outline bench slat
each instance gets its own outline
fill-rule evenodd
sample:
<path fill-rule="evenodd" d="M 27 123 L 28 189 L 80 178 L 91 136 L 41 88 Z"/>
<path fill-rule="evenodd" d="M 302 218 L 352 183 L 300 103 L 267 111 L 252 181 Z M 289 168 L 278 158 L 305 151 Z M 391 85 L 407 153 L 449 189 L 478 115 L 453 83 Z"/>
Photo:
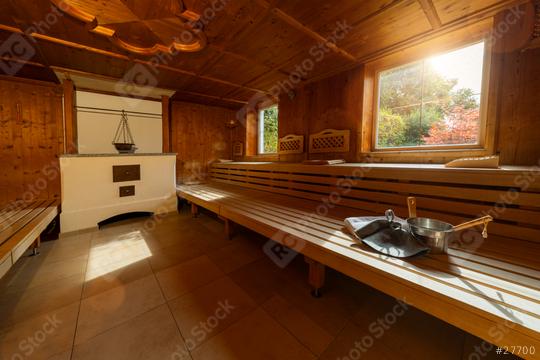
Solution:
<path fill-rule="evenodd" d="M 3 226 L 4 222 L 8 221 L 12 216 L 19 213 L 24 210 L 28 208 L 33 207 L 36 202 L 28 202 L 20 201 L 15 203 L 11 203 L 7 206 L 3 207 L 0 211 L 0 229 L 4 227 Z"/>
<path fill-rule="evenodd" d="M 58 202 L 54 200 L 48 200 L 43 203 L 31 213 L 35 215 L 22 227 L 15 233 L 10 236 L 5 242 L 0 245 L 0 259 L 4 259 L 8 255 L 12 257 L 12 263 L 15 263 L 18 258 L 27 250 L 27 248 L 23 248 L 27 241 L 26 240 L 33 242 L 58 214 Z"/>
<path fill-rule="evenodd" d="M 50 203 L 49 201 L 44 200 L 35 203 L 33 207 L 28 207 L 13 216 L 0 227 L 0 244 L 2 244 L 10 238 L 14 234 L 22 228 L 28 223 L 35 217 L 39 215 Z"/>
<path fill-rule="evenodd" d="M 354 180 L 353 185 L 357 188 L 363 188 L 371 191 L 366 195 L 381 193 L 392 191 L 396 193 L 405 193 L 408 195 L 415 195 L 417 199 L 418 210 L 425 209 L 431 210 L 446 209 L 450 212 L 458 208 L 460 213 L 472 216 L 476 216 L 486 211 L 487 208 L 494 205 L 481 205 L 468 202 L 464 202 L 462 196 L 448 200 L 426 197 L 421 195 L 429 195 L 440 196 L 439 191 L 429 192 L 413 192 L 409 187 L 410 183 L 399 183 L 381 182 L 365 180 Z M 273 179 L 283 179 L 291 181 L 299 181 L 331 185 L 335 186 L 338 179 L 334 177 L 323 176 L 303 175 L 276 173 L 270 173 L 266 176 Z M 505 220 L 531 224 L 536 225 L 540 225 L 540 216 L 534 211 L 508 207 L 504 209 L 504 216 Z M 210 172 L 220 178 L 218 174 L 226 174 L 225 170 L 215 169 Z M 255 176 L 261 172 L 245 171 L 246 176 Z M 403 205 L 403 195 L 395 203 Z M 239 176 L 243 172 L 237 171 Z"/>

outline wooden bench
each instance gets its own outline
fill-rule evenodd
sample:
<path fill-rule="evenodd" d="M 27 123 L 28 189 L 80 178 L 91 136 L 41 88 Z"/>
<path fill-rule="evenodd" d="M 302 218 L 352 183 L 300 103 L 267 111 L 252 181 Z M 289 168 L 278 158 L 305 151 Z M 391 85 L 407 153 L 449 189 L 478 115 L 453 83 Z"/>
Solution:
<path fill-rule="evenodd" d="M 0 278 L 4 276 L 11 267 L 31 246 L 34 250 L 35 255 L 40 244 L 40 235 L 58 215 L 58 201 L 54 200 L 39 200 L 34 202 L 16 202 L 9 206 L 0 209 Z"/>
<path fill-rule="evenodd" d="M 310 283 L 315 287 L 321 287 L 324 280 L 324 264 L 396 298 L 404 299 L 418 308 L 498 346 L 536 346 L 537 353 L 525 358 L 539 358 L 540 343 L 540 197 L 537 170 L 530 168 L 512 168 L 501 170 L 466 170 L 427 166 L 420 169 L 405 165 L 390 167 L 379 165 L 350 165 L 314 166 L 294 164 L 254 163 L 213 164 L 210 182 L 205 184 L 178 186 L 178 195 L 192 203 L 192 209 L 195 215 L 199 206 L 215 212 L 224 219 L 230 232 L 232 222 L 245 226 L 305 255 L 310 265 Z M 490 237 L 484 242 L 477 231 L 470 231 L 453 244 L 448 255 L 433 255 L 405 260 L 388 257 L 370 250 L 343 231 L 343 218 L 350 216 L 381 214 L 388 208 L 393 208 L 399 216 L 407 217 L 406 196 L 417 196 L 419 216 L 430 216 L 455 223 L 488 213 L 496 219 L 489 229 Z M 506 209 L 502 212 L 500 203 L 505 203 Z M 498 213 L 493 210 L 498 202 Z"/>

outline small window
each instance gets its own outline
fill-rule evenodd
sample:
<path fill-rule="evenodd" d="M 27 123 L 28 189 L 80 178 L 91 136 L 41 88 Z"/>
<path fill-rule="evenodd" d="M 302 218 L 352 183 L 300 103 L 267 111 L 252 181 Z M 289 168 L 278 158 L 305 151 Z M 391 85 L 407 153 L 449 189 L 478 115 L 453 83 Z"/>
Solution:
<path fill-rule="evenodd" d="M 264 108 L 259 111 L 259 133 L 258 142 L 259 154 L 273 154 L 277 153 L 278 139 L 278 106 L 274 105 L 269 107 Z"/>
<path fill-rule="evenodd" d="M 473 147 L 481 145 L 484 124 L 482 120 L 481 109 L 485 46 L 484 41 L 446 53 L 402 66 L 379 72 L 376 78 L 378 95 L 375 119 L 374 150 L 400 150 L 408 148 L 433 148 L 467 146 Z"/>

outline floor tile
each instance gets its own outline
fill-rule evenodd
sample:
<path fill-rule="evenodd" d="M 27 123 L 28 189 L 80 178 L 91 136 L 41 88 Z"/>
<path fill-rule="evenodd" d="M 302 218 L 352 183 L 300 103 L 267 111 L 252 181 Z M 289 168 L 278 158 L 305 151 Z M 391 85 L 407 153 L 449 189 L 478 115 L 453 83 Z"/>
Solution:
<path fill-rule="evenodd" d="M 179 226 L 166 229 L 161 229 L 161 228 L 143 233 L 148 246 L 152 252 L 172 246 L 179 245 L 186 245 L 196 243 L 204 234 L 192 228 L 182 227 L 177 227 Z"/>
<path fill-rule="evenodd" d="M 13 327 L 0 332 L 0 359 L 46 359 L 62 351 L 70 351 L 72 346 L 79 307 L 78 303 L 73 304 L 28 320 L 17 324 Z"/>
<path fill-rule="evenodd" d="M 167 305 L 162 305 L 103 333 L 75 347 L 73 353 L 73 360 L 91 360 L 95 359 L 106 360 L 129 360 L 138 359 L 150 360 L 173 359 L 175 353 L 185 351 L 184 343 Z"/>
<path fill-rule="evenodd" d="M 219 334 L 209 340 L 193 351 L 192 355 L 195 360 L 252 359 L 293 359 L 297 360 L 308 359 L 314 359 L 316 358 L 291 335 L 267 314 L 262 309 L 257 309 Z"/>
<path fill-rule="evenodd" d="M 84 274 L 87 263 L 87 256 L 83 255 L 75 258 L 44 263 L 44 258 L 40 255 L 24 259 L 21 265 L 9 272 L 3 280 L 1 286 L 6 291 L 15 291 L 29 289 L 36 286 L 43 285 L 57 281 L 72 276 Z"/>
<path fill-rule="evenodd" d="M 155 274 L 167 300 L 170 300 L 185 294 L 197 288 L 207 284 L 223 276 L 223 272 L 206 256 L 202 256 L 166 269 Z"/>
<path fill-rule="evenodd" d="M 209 284 L 170 302 L 170 306 L 184 338 L 190 350 L 195 348 L 239 319 L 255 308 L 255 303 L 245 292 L 228 277 L 223 277 Z"/>
<path fill-rule="evenodd" d="M 76 344 L 79 344 L 109 329 L 135 317 L 158 306 L 164 302 L 161 291 L 154 276 L 149 276 L 130 283 L 124 286 L 117 287 L 99 294 L 82 300 L 76 336 Z"/>
<path fill-rule="evenodd" d="M 152 269 L 156 272 L 203 255 L 207 252 L 204 244 L 202 244 L 200 239 L 186 239 L 183 241 L 171 246 L 152 250 L 152 255 L 149 259 Z"/>
<path fill-rule="evenodd" d="M 324 328 L 320 326 L 313 321 L 299 309 L 293 307 L 279 296 L 274 296 L 263 304 L 263 309 L 272 317 L 298 339 L 301 343 L 315 354 L 320 355 L 329 345 L 333 339 L 333 336 L 327 332 Z"/>
<path fill-rule="evenodd" d="M 71 360 L 72 351 L 71 349 L 60 353 L 58 353 L 56 354 L 47 358 L 47 360 Z"/>
<path fill-rule="evenodd" d="M 44 258 L 44 263 L 50 263 L 63 260 L 75 258 L 81 256 L 87 256 L 89 251 L 90 245 L 91 233 L 88 233 L 80 235 L 62 236 L 57 240 L 42 242 L 40 249 L 40 257 Z"/>
<path fill-rule="evenodd" d="M 223 272 L 229 273 L 264 256 L 261 248 L 257 242 L 250 243 L 245 240 L 241 241 L 238 239 L 234 239 L 231 244 L 209 253 L 208 256 L 212 261 L 218 265 Z"/>
<path fill-rule="evenodd" d="M 84 278 L 84 274 L 80 274 L 63 279 L 59 281 L 37 286 L 14 293 L 4 294 L 0 294 L 0 324 L 0 328 L 7 327 L 17 323 L 80 301 Z"/>
<path fill-rule="evenodd" d="M 144 237 L 140 231 L 136 230 L 116 236 L 113 238 L 109 238 L 105 241 L 93 242 L 89 255 L 88 266 L 90 272 L 94 268 L 100 268 L 112 264 L 129 264 L 140 260 L 149 258 L 152 254 L 148 246 Z"/>
<path fill-rule="evenodd" d="M 365 326 L 361 327 L 349 321 L 344 328 L 321 356 L 320 360 L 353 359 L 382 360 L 395 360 L 397 355 L 380 340 L 378 332 L 374 334 Z"/>
<path fill-rule="evenodd" d="M 260 304 L 272 297 L 282 285 L 283 281 L 278 275 L 278 268 L 268 259 L 263 258 L 238 269 L 228 275 L 258 304 Z"/>
<path fill-rule="evenodd" d="M 116 287 L 125 285 L 136 280 L 143 278 L 152 274 L 152 270 L 148 261 L 146 260 L 141 260 L 134 263 L 128 264 L 124 266 L 116 264 L 109 265 L 102 268 L 94 268 L 87 273 L 83 290 L 83 298 L 86 298 Z"/>

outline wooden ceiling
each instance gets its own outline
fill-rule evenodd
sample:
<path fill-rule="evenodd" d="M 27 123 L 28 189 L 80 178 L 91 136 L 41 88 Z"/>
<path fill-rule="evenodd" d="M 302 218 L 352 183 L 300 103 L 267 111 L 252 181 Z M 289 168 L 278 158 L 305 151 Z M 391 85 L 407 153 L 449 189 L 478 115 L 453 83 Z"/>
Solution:
<path fill-rule="evenodd" d="M 273 86 L 299 73 L 302 83 L 318 80 L 356 66 L 367 60 L 434 35 L 483 19 L 523 1 L 495 0 L 309 0 L 302 1 L 280 0 L 221 0 L 226 5 L 221 9 L 212 10 L 213 0 L 184 0 L 180 8 L 201 15 L 207 45 L 198 52 L 180 52 L 173 56 L 145 55 L 128 51 L 103 35 L 91 31 L 92 26 L 54 7 L 58 0 L 11 0 L 0 2 L 0 42 L 4 43 L 15 33 L 26 33 L 25 37 L 35 50 L 33 55 L 13 59 L 13 55 L 4 50 L 0 55 L 5 62 L 17 61 L 22 67 L 16 75 L 45 80 L 55 79 L 54 70 L 93 74 L 112 79 L 129 79 L 130 70 L 137 64 L 145 66 L 151 74 L 149 84 L 177 91 L 174 98 L 196 102 L 238 108 L 258 94 L 268 94 Z M 160 12 L 160 7 L 169 8 L 174 0 L 113 0 L 109 3 L 137 3 L 137 18 L 148 19 Z M 321 51 L 316 51 L 339 27 L 346 23 L 347 31 L 342 38 L 327 47 L 324 57 L 319 61 Z M 114 26 L 128 36 L 145 43 L 145 34 L 123 24 Z M 313 69 L 297 68 L 310 59 L 315 65 Z M 95 0 L 70 0 L 70 3 L 95 3 Z"/>

